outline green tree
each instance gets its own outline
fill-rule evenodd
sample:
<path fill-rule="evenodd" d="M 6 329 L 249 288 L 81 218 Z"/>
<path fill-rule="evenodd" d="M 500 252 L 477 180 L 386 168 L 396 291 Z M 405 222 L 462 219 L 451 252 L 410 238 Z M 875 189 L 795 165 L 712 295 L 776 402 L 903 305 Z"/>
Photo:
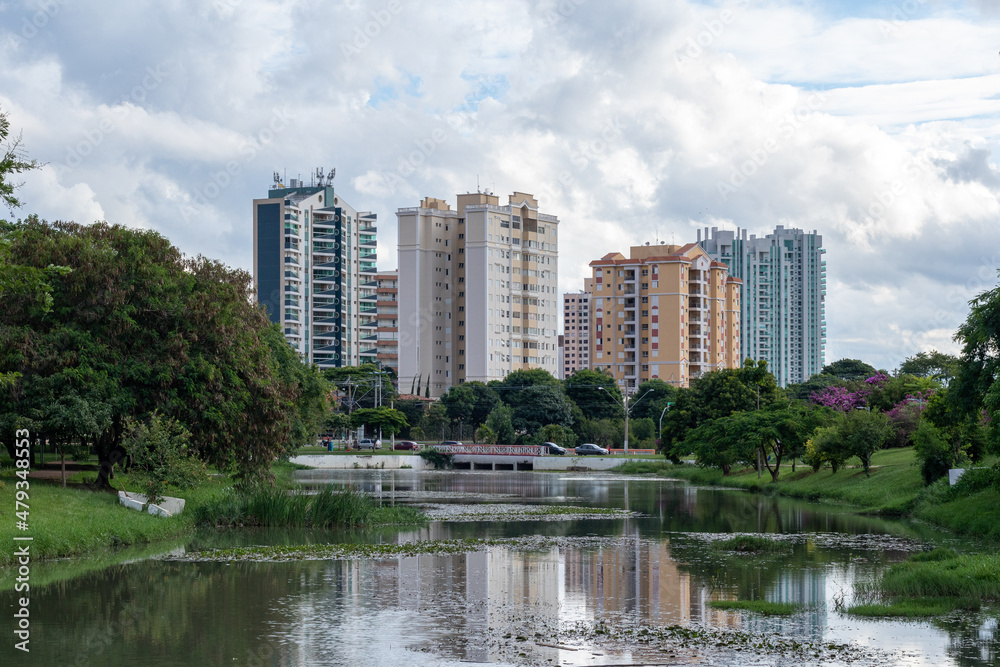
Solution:
<path fill-rule="evenodd" d="M 954 467 L 956 458 L 953 449 L 941 432 L 927 420 L 922 420 L 918 425 L 913 435 L 916 455 L 921 462 L 921 471 L 926 485 L 947 474 L 950 468 Z"/>
<path fill-rule="evenodd" d="M 558 386 L 548 385 L 534 385 L 515 393 L 515 401 L 510 405 L 513 409 L 512 421 L 515 430 L 523 433 L 532 434 L 536 432 L 544 425 L 549 423 L 567 426 L 572 426 L 571 406 L 568 399 Z"/>
<path fill-rule="evenodd" d="M 497 444 L 497 435 L 488 425 L 484 424 L 476 429 L 474 436 L 476 442 L 484 444 Z"/>
<path fill-rule="evenodd" d="M 958 329 L 955 338 L 962 343 L 961 367 L 956 378 L 949 386 L 949 393 L 953 387 L 954 392 L 951 396 L 956 409 L 968 418 L 978 419 L 984 410 L 989 419 L 988 434 L 991 448 L 994 453 L 1000 453 L 1000 353 L 1000 286 L 979 294 L 970 303 L 971 308 L 966 320 Z"/>
<path fill-rule="evenodd" d="M 730 415 L 736 412 L 765 408 L 775 402 L 781 393 L 772 374 L 768 372 L 765 361 L 754 362 L 748 359 L 742 368 L 713 371 L 693 380 L 690 388 L 677 390 L 675 405 L 665 414 L 661 436 L 661 451 L 675 462 L 691 451 L 690 444 L 685 442 L 688 433 L 706 422 Z"/>
<path fill-rule="evenodd" d="M 378 432 L 388 436 L 394 435 L 408 426 L 405 415 L 401 412 L 392 408 L 382 406 L 377 408 L 362 408 L 354 411 L 351 415 L 352 427 L 365 427 L 373 432 Z"/>
<path fill-rule="evenodd" d="M 822 368 L 821 375 L 830 375 L 846 381 L 863 380 L 876 374 L 877 370 L 868 364 L 856 359 L 850 359 L 844 358 L 827 365 Z"/>
<path fill-rule="evenodd" d="M 634 418 L 630 420 L 630 439 L 638 441 L 642 448 L 653 446 L 657 431 L 656 423 L 652 418 L 646 417 L 641 418 Z"/>
<path fill-rule="evenodd" d="M 559 424 L 547 424 L 538 431 L 538 442 L 552 442 L 566 448 L 572 448 L 576 441 L 576 435 L 571 429 Z"/>
<path fill-rule="evenodd" d="M 332 389 L 331 383 L 326 380 L 317 366 L 304 363 L 300 355 L 293 349 L 284 336 L 279 325 L 273 324 L 265 332 L 265 338 L 270 348 L 272 357 L 276 365 L 277 376 L 284 383 L 297 389 L 290 434 L 285 453 L 290 454 L 298 447 L 307 444 L 312 444 L 316 439 L 330 413 L 329 397 Z"/>
<path fill-rule="evenodd" d="M 961 365 L 959 358 L 952 355 L 932 350 L 928 352 L 922 351 L 911 357 L 906 358 L 899 368 L 899 373 L 929 378 L 940 381 L 943 385 L 947 386 L 953 378 L 957 376 Z"/>
<path fill-rule="evenodd" d="M 512 406 L 522 403 L 518 397 L 523 390 L 538 385 L 556 387 L 560 386 L 559 380 L 543 369 L 519 369 L 510 373 L 502 380 L 491 381 L 488 386 L 494 390 L 505 404 Z"/>
<path fill-rule="evenodd" d="M 157 504 L 163 497 L 163 493 L 168 485 L 184 488 L 194 487 L 206 477 L 206 469 L 204 463 L 194 457 L 190 442 L 191 434 L 177 420 L 165 419 L 155 411 L 146 420 L 139 422 L 130 420 L 126 423 L 123 440 L 123 446 L 131 462 L 130 476 L 139 482 L 147 498 L 147 504 Z"/>
<path fill-rule="evenodd" d="M 677 388 L 659 379 L 653 379 L 639 384 L 634 395 L 638 397 L 645 397 L 630 406 L 630 416 L 635 419 L 648 418 L 658 421 L 667 403 L 672 403 L 676 401 Z"/>
<path fill-rule="evenodd" d="M 515 433 L 512 421 L 512 415 L 513 411 L 509 406 L 501 405 L 494 409 L 487 418 L 485 425 L 493 434 L 494 438 L 494 444 L 513 444 L 515 437 Z"/>
<path fill-rule="evenodd" d="M 83 374 L 98 380 L 101 399 L 111 409 L 111 425 L 88 442 L 101 461 L 99 484 L 107 485 L 115 464 L 124 456 L 122 441 L 126 419 L 143 420 L 155 411 L 180 422 L 192 435 L 191 446 L 199 457 L 231 472 L 242 485 L 268 479 L 270 463 L 290 447 L 297 417 L 295 403 L 302 389 L 292 380 L 282 377 L 281 366 L 269 341 L 271 325 L 265 312 L 253 303 L 252 276 L 205 258 L 187 259 L 158 233 L 99 223 L 89 226 L 29 219 L 17 224 L 9 252 L 13 263 L 36 267 L 63 266 L 72 269 L 50 279 L 53 299 L 50 312 L 40 312 L 33 298 L 8 298 L 0 310 L 0 374 L 19 373 L 22 377 L 0 394 L 0 438 L 9 443 L 19 419 L 44 413 L 47 404 L 60 394 L 51 379 Z"/>
<path fill-rule="evenodd" d="M 592 443 L 607 448 L 618 448 L 622 446 L 624 441 L 624 421 L 620 419 L 602 419 L 598 420 L 585 418 L 579 428 L 578 432 L 580 441 L 584 443 Z"/>
<path fill-rule="evenodd" d="M 622 416 L 622 396 L 615 379 L 605 373 L 588 369 L 581 369 L 562 382 L 566 395 L 587 415 L 592 419 L 617 418 Z"/>
<path fill-rule="evenodd" d="M 502 404 L 500 397 L 495 390 L 480 381 L 465 382 L 462 386 L 469 388 L 473 393 L 475 398 L 469 419 L 470 423 L 476 426 L 483 424 L 493 409 Z"/>
<path fill-rule="evenodd" d="M 475 392 L 469 387 L 463 384 L 451 387 L 440 399 L 445 408 L 449 419 L 455 422 L 463 422 L 467 424 L 471 423 L 476 400 Z"/>
<path fill-rule="evenodd" d="M 424 414 L 423 420 L 421 424 L 421 430 L 426 434 L 429 439 L 434 439 L 445 440 L 444 433 L 445 428 L 449 422 L 446 409 L 440 402 L 434 402 L 429 405 Z"/>
<path fill-rule="evenodd" d="M 786 396 L 790 399 L 801 401 L 809 401 L 813 394 L 821 391 L 831 386 L 843 386 L 846 384 L 844 380 L 834 375 L 826 374 L 820 374 L 814 375 L 804 382 L 788 385 L 785 389 Z"/>
<path fill-rule="evenodd" d="M 21 134 L 14 138 L 10 137 L 10 122 L 7 114 L 0 108 L 0 151 L 3 155 L 0 159 L 0 200 L 11 210 L 21 207 L 22 203 L 14 194 L 21 184 L 12 181 L 11 176 L 35 169 L 41 166 L 37 161 L 23 157 L 24 151 L 21 145 Z"/>
<path fill-rule="evenodd" d="M 692 429 L 686 438 L 686 445 L 695 455 L 699 465 L 705 467 L 714 467 L 722 470 L 724 476 L 729 476 L 733 466 L 741 462 L 756 465 L 756 458 L 753 443 L 744 438 L 738 427 L 738 421 L 727 416 L 705 422 Z"/>

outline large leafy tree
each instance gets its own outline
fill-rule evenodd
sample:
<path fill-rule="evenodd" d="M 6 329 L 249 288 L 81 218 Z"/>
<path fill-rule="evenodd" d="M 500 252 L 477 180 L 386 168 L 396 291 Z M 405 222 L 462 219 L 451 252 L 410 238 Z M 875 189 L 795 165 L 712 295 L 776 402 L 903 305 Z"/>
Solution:
<path fill-rule="evenodd" d="M 519 402 L 518 396 L 521 391 L 536 385 L 558 387 L 560 384 L 559 380 L 543 369 L 518 369 L 510 373 L 502 380 L 492 380 L 488 386 L 494 390 L 505 404 L 512 406 Z"/>
<path fill-rule="evenodd" d="M 6 114 L 0 108 L 0 199 L 7 208 L 12 210 L 20 207 L 22 203 L 15 195 L 15 191 L 21 184 L 11 180 L 13 176 L 40 167 L 39 163 L 34 160 L 25 158 L 21 143 L 21 136 L 10 137 L 10 123 Z"/>
<path fill-rule="evenodd" d="M 874 367 L 860 360 L 844 358 L 822 367 L 821 375 L 830 375 L 845 381 L 861 380 L 875 375 L 877 371 Z"/>
<path fill-rule="evenodd" d="M 975 419 L 984 409 L 989 418 L 988 432 L 991 446 L 994 452 L 1000 451 L 1000 374 L 1000 286 L 980 294 L 970 302 L 971 310 L 966 320 L 958 329 L 955 338 L 962 343 L 961 367 L 957 376 L 950 387 L 949 396 L 953 400 L 957 410 Z"/>
<path fill-rule="evenodd" d="M 943 385 L 947 386 L 953 378 L 957 376 L 961 365 L 960 359 L 952 355 L 932 350 L 928 352 L 922 351 L 911 357 L 906 358 L 899 368 L 900 373 L 929 378 L 940 381 Z"/>
<path fill-rule="evenodd" d="M 275 359 L 276 340 L 265 312 L 253 303 L 251 276 L 203 257 L 186 258 L 158 233 L 102 223 L 87 226 L 30 219 L 17 225 L 10 249 L 10 261 L 32 267 L 65 266 L 71 270 L 50 279 L 52 304 L 47 313 L 37 308 L 34 295 L 11 294 L 0 311 L 0 373 L 19 373 L 22 377 L 0 394 L 0 436 L 9 444 L 17 424 L 29 419 L 40 438 L 56 428 L 46 416 L 46 405 L 62 393 L 59 378 L 80 377 L 93 378 L 86 397 L 96 412 L 110 411 L 110 422 L 98 433 L 83 434 L 101 461 L 100 481 L 106 485 L 115 463 L 123 458 L 122 437 L 127 419 L 141 420 L 156 411 L 179 422 L 191 435 L 191 451 L 202 459 L 230 470 L 240 482 L 251 483 L 267 476 L 271 462 L 294 442 L 295 403 L 301 392 L 290 358 Z"/>
<path fill-rule="evenodd" d="M 572 425 L 571 405 L 568 399 L 558 386 L 536 385 L 516 393 L 513 407 L 512 424 L 517 431 L 529 434 L 533 434 L 546 424 L 559 424 L 567 427 Z"/>
<path fill-rule="evenodd" d="M 724 369 L 708 373 L 692 381 L 690 388 L 678 390 L 675 405 L 665 414 L 661 436 L 661 451 L 675 461 L 692 450 L 685 442 L 688 432 L 709 421 L 730 415 L 735 412 L 766 408 L 780 396 L 780 391 L 773 376 L 767 369 L 765 361 L 756 362 L 748 359 L 741 369 Z"/>
<path fill-rule="evenodd" d="M 623 417 L 622 395 L 614 378 L 604 373 L 588 369 L 581 369 L 562 382 L 566 394 L 580 409 L 584 415 L 591 419 L 614 419 Z"/>
<path fill-rule="evenodd" d="M 393 435 L 401 431 L 408 426 L 405 415 L 400 411 L 387 407 L 363 408 L 354 411 L 351 415 L 352 426 L 363 426 L 375 432 L 380 432 L 384 435 Z"/>
<path fill-rule="evenodd" d="M 633 402 L 630 407 L 630 415 L 632 419 L 649 418 L 658 421 L 667 404 L 676 402 L 677 388 L 660 379 L 653 379 L 640 383 L 635 392 L 638 402 Z"/>

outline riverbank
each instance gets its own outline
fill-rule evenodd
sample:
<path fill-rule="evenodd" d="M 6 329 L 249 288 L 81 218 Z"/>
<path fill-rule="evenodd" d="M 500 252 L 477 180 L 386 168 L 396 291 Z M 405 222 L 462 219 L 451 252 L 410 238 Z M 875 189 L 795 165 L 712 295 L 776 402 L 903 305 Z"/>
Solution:
<path fill-rule="evenodd" d="M 193 534 L 198 525 L 277 525 L 285 519 L 289 525 L 306 525 L 314 521 L 311 515 L 300 516 L 298 512 L 306 509 L 306 503 L 297 503 L 290 513 L 285 505 L 274 502 L 235 502 L 230 478 L 222 475 L 214 475 L 194 489 L 168 488 L 166 494 L 186 500 L 185 512 L 173 517 L 164 518 L 122 508 L 116 493 L 91 490 L 88 485 L 97 474 L 92 472 L 75 473 L 64 488 L 58 482 L 32 478 L 25 501 L 28 509 L 26 530 L 18 527 L 19 518 L 14 516 L 16 478 L 12 468 L 4 468 L 0 480 L 0 543 L 15 544 L 14 537 L 30 537 L 31 561 L 36 562 L 61 558 L 108 554 L 127 547 L 140 547 L 168 542 Z M 292 487 L 292 472 L 304 467 L 281 461 L 272 467 L 279 490 Z M 337 524 L 335 515 L 350 510 L 355 518 L 365 513 L 359 498 L 348 507 L 328 507 L 321 525 Z M 128 475 L 119 473 L 114 484 L 135 492 L 140 489 L 129 482 Z M 0 566 L 10 565 L 15 561 L 14 549 L 0 550 Z M 384 517 L 378 515 L 375 519 L 398 520 L 397 513 Z"/>
<path fill-rule="evenodd" d="M 901 518 L 916 518 L 965 536 L 1000 540 L 1000 492 L 994 487 L 964 491 L 960 488 L 949 489 L 947 478 L 925 487 L 920 472 L 920 465 L 911 447 L 878 451 L 873 455 L 870 477 L 865 475 L 858 461 L 855 467 L 850 463 L 835 474 L 827 467 L 815 473 L 810 467 L 799 464 L 793 472 L 790 464 L 782 467 L 779 481 L 773 482 L 766 471 L 760 476 L 751 468 L 734 470 L 727 477 L 718 469 L 700 467 L 690 464 L 673 465 L 668 462 L 630 462 L 617 467 L 613 471 L 624 474 L 651 474 L 688 481 L 694 484 L 733 488 L 758 493 L 773 494 L 815 501 L 835 502 L 850 506 L 860 513 Z"/>

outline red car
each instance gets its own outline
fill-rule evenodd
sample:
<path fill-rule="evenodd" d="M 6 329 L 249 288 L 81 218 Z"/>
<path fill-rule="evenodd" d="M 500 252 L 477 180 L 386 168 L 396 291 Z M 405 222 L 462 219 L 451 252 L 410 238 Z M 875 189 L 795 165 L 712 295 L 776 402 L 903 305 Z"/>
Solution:
<path fill-rule="evenodd" d="M 396 441 L 394 447 L 395 450 L 406 450 L 417 451 L 420 449 L 420 445 L 414 441 L 404 440 Z"/>

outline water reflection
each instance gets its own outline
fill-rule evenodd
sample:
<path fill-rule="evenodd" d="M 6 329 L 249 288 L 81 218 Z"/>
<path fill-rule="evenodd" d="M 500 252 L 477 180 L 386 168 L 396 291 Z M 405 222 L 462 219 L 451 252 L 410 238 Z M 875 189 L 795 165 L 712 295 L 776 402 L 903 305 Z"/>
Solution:
<path fill-rule="evenodd" d="M 310 476 L 314 484 L 330 483 L 381 492 L 386 503 L 394 488 L 408 502 L 463 502 L 486 496 L 515 496 L 525 502 L 615 506 L 644 512 L 641 519 L 550 522 L 434 522 L 417 530 L 361 532 L 271 530 L 200 534 L 187 547 L 344 541 L 377 542 L 540 535 L 556 538 L 552 545 L 535 551 L 495 547 L 469 554 L 416 556 L 402 559 L 273 563 L 187 563 L 146 561 L 114 566 L 32 591 L 32 654 L 15 656 L 9 642 L 0 649 L 1 664 L 152 665 L 456 665 L 466 663 L 631 664 L 646 658 L 638 648 L 613 651 L 581 641 L 565 629 L 604 621 L 610 627 L 697 625 L 781 634 L 808 642 L 854 642 L 892 652 L 891 664 L 928 665 L 993 665 L 999 654 L 997 624 L 987 613 L 946 621 L 913 623 L 853 620 L 832 610 L 834 596 L 850 591 L 852 582 L 906 556 L 908 545 L 942 537 L 923 527 L 862 517 L 818 505 L 690 487 L 667 481 L 564 475 L 353 471 Z M 752 559 L 719 553 L 705 534 L 758 531 L 782 533 L 791 547 L 772 558 Z M 712 600 L 757 598 L 803 603 L 807 610 L 786 619 L 712 610 Z M 757 663 L 757 654 L 722 660 L 722 664 Z M 13 592 L 0 594 L 5 609 L 13 605 Z"/>

